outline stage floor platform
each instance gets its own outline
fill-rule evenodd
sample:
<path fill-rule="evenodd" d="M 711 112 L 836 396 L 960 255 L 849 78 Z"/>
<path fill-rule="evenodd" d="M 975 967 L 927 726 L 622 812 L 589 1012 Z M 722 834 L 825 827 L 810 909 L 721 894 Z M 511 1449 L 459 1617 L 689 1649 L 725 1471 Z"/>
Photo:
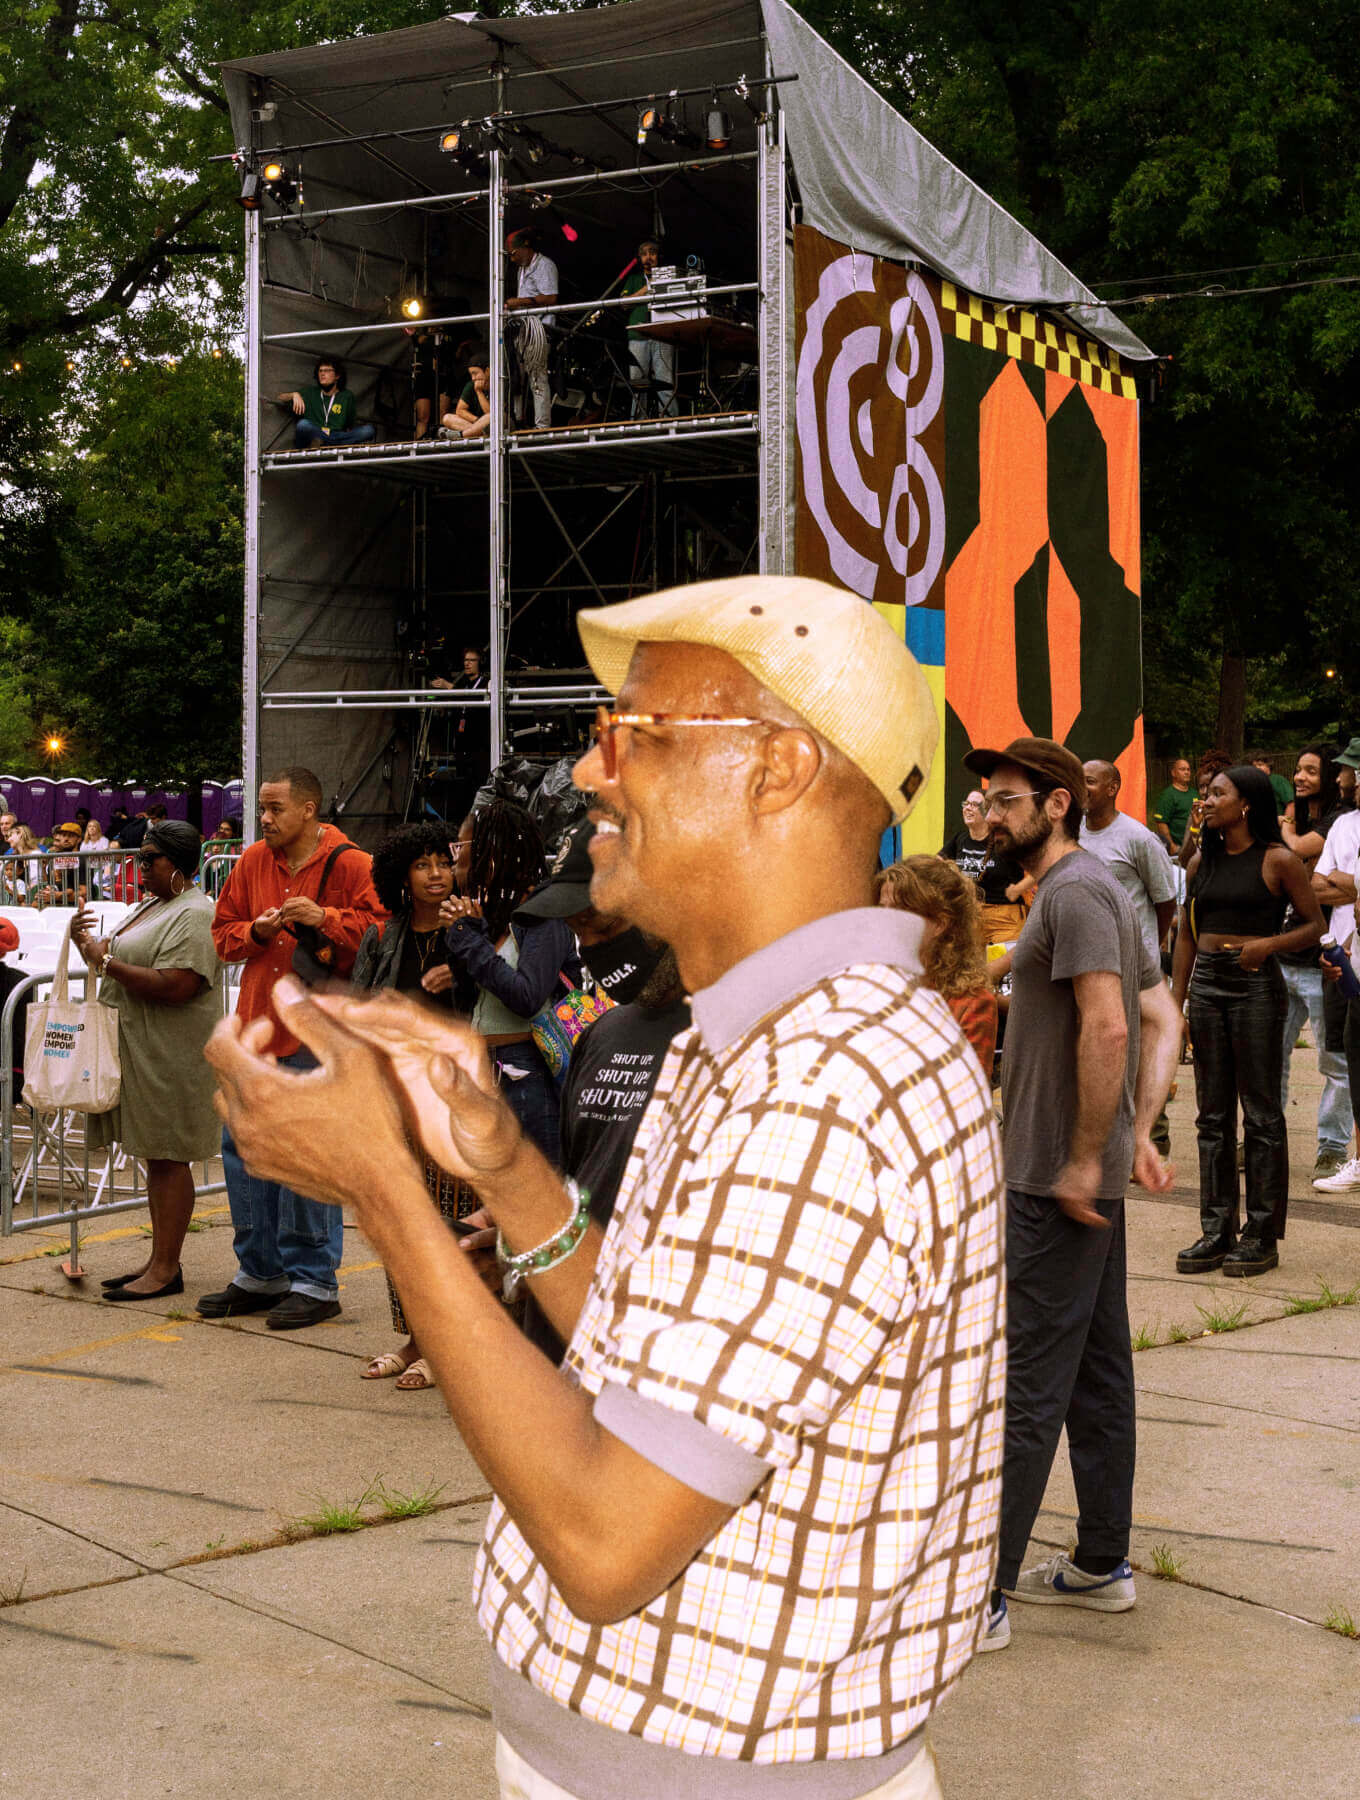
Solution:
<path fill-rule="evenodd" d="M 758 415 L 752 410 L 642 420 L 627 420 L 516 431 L 507 442 L 512 479 L 527 486 L 581 485 L 583 481 L 635 479 L 646 472 L 710 479 L 724 474 L 754 474 L 759 446 Z M 491 459 L 486 439 L 381 443 L 272 453 L 261 457 L 262 473 L 295 475 L 337 470 L 434 485 L 480 487 L 488 484 Z"/>

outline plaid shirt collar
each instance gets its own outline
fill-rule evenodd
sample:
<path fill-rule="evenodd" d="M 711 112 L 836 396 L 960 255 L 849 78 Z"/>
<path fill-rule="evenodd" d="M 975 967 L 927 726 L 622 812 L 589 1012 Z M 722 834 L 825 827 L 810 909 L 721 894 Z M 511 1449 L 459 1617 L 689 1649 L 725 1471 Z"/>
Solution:
<path fill-rule="evenodd" d="M 706 1046 L 714 1054 L 723 1054 L 765 1016 L 828 977 L 857 965 L 878 964 L 904 968 L 917 975 L 921 972 L 920 943 L 924 922 L 917 916 L 893 909 L 874 907 L 833 913 L 799 928 L 756 951 L 692 997 L 693 1019 Z"/>

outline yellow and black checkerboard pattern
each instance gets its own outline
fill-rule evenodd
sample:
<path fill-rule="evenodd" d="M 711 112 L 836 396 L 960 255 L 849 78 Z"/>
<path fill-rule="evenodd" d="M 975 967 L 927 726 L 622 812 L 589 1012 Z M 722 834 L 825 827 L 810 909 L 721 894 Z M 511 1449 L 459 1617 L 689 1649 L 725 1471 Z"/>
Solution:
<path fill-rule="evenodd" d="M 1120 358 L 1115 351 L 1022 307 L 993 304 L 944 280 L 941 284 L 942 309 L 957 338 L 1026 361 L 1107 392 L 1132 399 L 1136 397 L 1135 377 L 1125 372 Z"/>

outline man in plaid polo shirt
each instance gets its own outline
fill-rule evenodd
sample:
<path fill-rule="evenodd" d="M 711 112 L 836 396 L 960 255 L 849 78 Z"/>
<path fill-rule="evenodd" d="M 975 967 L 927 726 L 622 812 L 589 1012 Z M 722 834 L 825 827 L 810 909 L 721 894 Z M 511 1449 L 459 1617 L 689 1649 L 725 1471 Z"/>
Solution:
<path fill-rule="evenodd" d="M 858 597 L 808 580 L 750 577 L 699 585 L 580 615 L 586 655 L 620 710 L 604 717 L 576 781 L 595 793 L 592 902 L 673 944 L 695 1019 L 675 1040 L 646 1110 L 608 1230 L 588 1224 L 588 1203 L 522 1139 L 470 1032 L 393 998 L 312 1000 L 287 981 L 276 1001 L 324 1065 L 302 1082 L 256 1056 L 252 1027 L 228 1026 L 213 1043 L 226 1113 L 246 1159 L 283 1179 L 305 1155 L 311 1192 L 351 1204 L 394 1279 L 464 1439 L 497 1494 L 476 1571 L 477 1612 L 490 1641 L 501 1794 L 521 1800 L 927 1799 L 940 1793 L 923 1726 L 976 1647 L 996 1545 L 1004 1377 L 999 1148 L 985 1083 L 945 1004 L 920 982 L 920 921 L 873 906 L 878 839 L 920 792 L 939 731 L 924 677 L 888 625 Z M 435 1159 L 474 1185 L 502 1231 L 503 1257 L 569 1343 L 562 1375 L 520 1338 L 436 1217 L 401 1129 L 404 1115 Z"/>

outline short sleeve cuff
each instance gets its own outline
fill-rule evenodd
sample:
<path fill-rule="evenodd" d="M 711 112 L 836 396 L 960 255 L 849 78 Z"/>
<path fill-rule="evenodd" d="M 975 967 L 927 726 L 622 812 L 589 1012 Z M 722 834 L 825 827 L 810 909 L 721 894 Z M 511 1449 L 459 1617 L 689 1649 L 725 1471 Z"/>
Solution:
<path fill-rule="evenodd" d="M 742 1446 L 682 1412 L 639 1395 L 629 1388 L 610 1382 L 600 1390 L 593 1405 L 596 1422 L 652 1464 L 703 1495 L 735 1507 L 744 1504 L 771 1472 L 771 1465 Z"/>

